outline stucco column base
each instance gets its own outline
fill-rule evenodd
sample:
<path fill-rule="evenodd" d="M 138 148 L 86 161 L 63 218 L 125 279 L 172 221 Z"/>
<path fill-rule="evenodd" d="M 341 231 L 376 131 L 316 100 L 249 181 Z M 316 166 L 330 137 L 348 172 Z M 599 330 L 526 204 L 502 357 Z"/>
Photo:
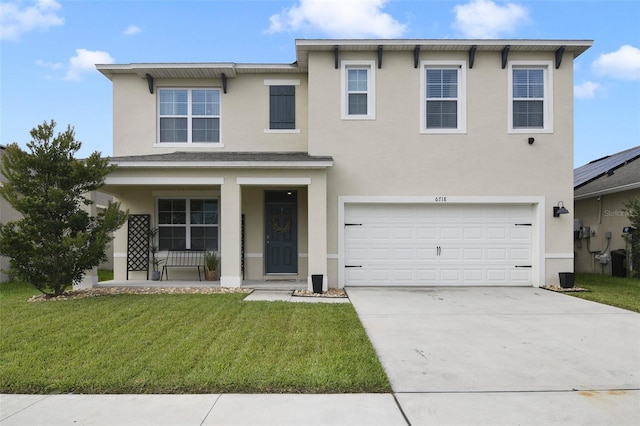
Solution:
<path fill-rule="evenodd" d="M 97 269 L 94 269 L 87 271 L 81 282 L 77 284 L 74 284 L 73 289 L 76 290 L 91 289 L 98 284 Z"/>
<path fill-rule="evenodd" d="M 233 276 L 222 276 L 220 279 L 220 283 L 221 287 L 237 288 L 241 287 L 242 280 L 241 277 Z"/>

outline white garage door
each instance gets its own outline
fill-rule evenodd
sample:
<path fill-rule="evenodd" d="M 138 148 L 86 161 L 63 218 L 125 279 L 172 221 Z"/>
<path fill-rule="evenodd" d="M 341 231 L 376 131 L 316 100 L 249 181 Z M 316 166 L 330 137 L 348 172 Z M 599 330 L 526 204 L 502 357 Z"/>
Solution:
<path fill-rule="evenodd" d="M 466 205 L 444 204 L 346 204 L 345 209 L 344 253 L 345 257 L 345 285 L 357 286 L 394 285 L 400 286 L 431 285 L 532 285 L 532 207 L 524 205 Z"/>

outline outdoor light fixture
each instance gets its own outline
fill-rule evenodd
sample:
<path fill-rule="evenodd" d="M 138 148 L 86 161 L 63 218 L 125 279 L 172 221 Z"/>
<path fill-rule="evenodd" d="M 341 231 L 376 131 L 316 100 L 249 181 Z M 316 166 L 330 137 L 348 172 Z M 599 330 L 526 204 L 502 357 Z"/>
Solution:
<path fill-rule="evenodd" d="M 563 202 L 561 201 L 559 201 L 557 206 L 554 206 L 553 209 L 553 217 L 558 217 L 562 214 L 568 214 L 569 212 L 564 206 Z"/>

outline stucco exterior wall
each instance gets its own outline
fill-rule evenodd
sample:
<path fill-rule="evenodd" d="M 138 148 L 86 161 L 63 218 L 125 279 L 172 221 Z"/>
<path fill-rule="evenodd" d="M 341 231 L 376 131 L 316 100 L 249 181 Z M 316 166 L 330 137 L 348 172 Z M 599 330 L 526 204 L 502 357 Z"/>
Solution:
<path fill-rule="evenodd" d="M 149 91 L 147 81 L 135 75 L 117 75 L 113 77 L 113 127 L 114 137 L 113 156 L 122 156 L 156 154 L 189 150 L 201 151 L 206 150 L 218 150 L 238 152 L 249 151 L 296 151 L 303 152 L 307 150 L 307 79 L 305 74 L 240 74 L 235 78 L 228 80 L 228 89 L 226 94 L 221 92 L 221 144 L 186 144 L 158 144 L 158 134 L 157 102 L 158 90 L 165 88 L 221 88 L 222 84 L 220 79 L 182 80 L 156 79 L 153 95 Z M 275 80 L 281 82 L 296 82 L 296 128 L 299 132 L 269 132 L 269 86 L 264 83 Z"/>
<path fill-rule="evenodd" d="M 573 221 L 572 213 L 553 219 L 551 207 L 561 201 L 569 205 L 573 197 L 573 125 L 572 106 L 573 74 L 572 61 L 567 58 L 559 69 L 548 67 L 553 79 L 553 133 L 510 133 L 508 127 L 508 68 L 501 69 L 500 52 L 477 52 L 473 69 L 466 69 L 467 130 L 461 134 L 420 134 L 420 89 L 421 69 L 413 68 L 413 57 L 409 52 L 384 52 L 383 66 L 375 71 L 376 120 L 342 120 L 340 109 L 341 95 L 341 70 L 334 68 L 333 52 L 311 52 L 309 56 L 309 153 L 313 155 L 332 155 L 335 165 L 328 171 L 328 250 L 330 259 L 338 253 L 337 201 L 339 196 L 367 195 L 434 196 L 542 196 L 545 200 L 545 233 L 544 252 L 547 259 L 547 281 L 557 282 L 557 271 L 571 271 L 573 267 L 571 237 Z M 421 59 L 462 61 L 467 63 L 467 53 L 422 52 Z M 553 62 L 553 54 L 513 52 L 509 57 L 510 62 L 520 60 Z M 376 52 L 341 52 L 340 60 L 377 60 Z M 530 146 L 528 137 L 534 137 L 535 142 Z"/>
<path fill-rule="evenodd" d="M 630 198 L 640 197 L 640 188 L 635 190 L 627 191 L 574 201 L 575 218 L 580 220 L 583 227 L 591 227 L 591 238 L 582 238 L 574 241 L 575 253 L 575 271 L 580 272 L 590 272 L 611 275 L 611 262 L 602 265 L 595 256 L 605 252 L 610 254 L 611 250 L 627 249 L 626 243 L 622 235 L 623 227 L 631 225 L 624 205 Z M 611 240 L 607 246 L 606 232 L 611 232 Z"/>

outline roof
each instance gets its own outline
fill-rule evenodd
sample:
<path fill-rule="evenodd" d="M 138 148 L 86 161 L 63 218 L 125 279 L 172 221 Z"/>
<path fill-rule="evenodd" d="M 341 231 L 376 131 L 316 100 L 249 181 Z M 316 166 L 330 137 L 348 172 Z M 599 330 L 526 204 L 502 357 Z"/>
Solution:
<path fill-rule="evenodd" d="M 511 52 L 518 51 L 554 52 L 564 46 L 566 53 L 573 53 L 575 58 L 588 49 L 593 44 L 593 40 L 535 40 L 513 39 L 386 39 L 335 40 L 331 39 L 317 40 L 303 40 L 296 40 L 296 48 L 297 62 L 302 69 L 307 67 L 309 51 L 326 51 L 333 50 L 337 47 L 339 51 L 377 51 L 380 47 L 383 51 L 413 51 L 417 48 L 421 51 L 470 51 L 473 47 L 477 51 L 489 51 L 500 52 L 508 45 Z"/>
<path fill-rule="evenodd" d="M 640 188 L 640 145 L 630 149 L 595 160 L 574 170 L 574 199 L 581 199 L 611 193 L 619 192 L 632 189 Z"/>
<path fill-rule="evenodd" d="M 97 64 L 97 69 L 109 79 L 118 74 L 134 74 L 146 79 L 147 75 L 153 78 L 221 78 L 223 74 L 228 78 L 233 78 L 242 73 L 307 73 L 308 57 L 310 51 L 333 51 L 336 47 L 341 51 L 376 51 L 380 48 L 384 51 L 414 51 L 417 47 L 421 51 L 469 51 L 473 48 L 477 51 L 491 51 L 500 52 L 508 45 L 510 51 L 554 52 L 563 47 L 565 53 L 572 53 L 575 58 L 585 51 L 593 44 L 593 40 L 515 40 L 505 39 L 497 40 L 475 39 L 301 39 L 296 41 L 296 62 L 288 64 L 242 64 L 230 62 L 178 63 L 142 63 L 120 64 Z"/>
<path fill-rule="evenodd" d="M 214 168 L 240 168 L 244 167 L 259 168 L 326 168 L 333 165 L 333 158 L 329 156 L 312 156 L 303 152 L 177 152 L 161 154 L 115 157 L 110 157 L 110 162 L 124 168 L 156 168 L 163 167 L 168 168 L 193 167 Z"/>

